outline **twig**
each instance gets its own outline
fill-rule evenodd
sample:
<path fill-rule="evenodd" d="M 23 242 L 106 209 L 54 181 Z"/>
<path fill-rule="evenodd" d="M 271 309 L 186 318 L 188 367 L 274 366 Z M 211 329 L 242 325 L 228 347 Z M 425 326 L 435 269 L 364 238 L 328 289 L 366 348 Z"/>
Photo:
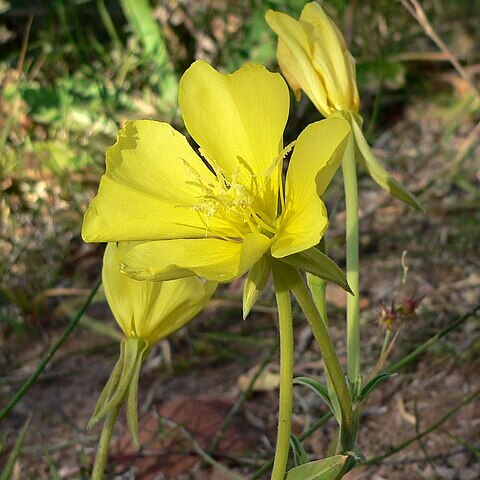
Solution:
<path fill-rule="evenodd" d="M 428 428 L 422 432 L 409 439 L 397 446 L 390 449 L 387 453 L 374 457 L 359 465 L 360 466 L 365 466 L 378 463 L 383 460 L 393 455 L 406 448 L 413 443 L 418 441 L 438 428 L 449 419 L 453 416 L 464 406 L 476 398 L 480 394 L 480 390 L 477 390 L 460 402 L 460 403 L 450 410 L 442 417 Z"/>
<path fill-rule="evenodd" d="M 427 450 L 425 445 L 421 438 L 418 438 L 418 443 L 422 452 L 424 455 L 425 459 L 431 467 L 437 478 L 443 478 L 438 473 L 436 467 Z M 414 408 L 415 428 L 415 432 L 418 437 L 420 433 L 420 421 L 418 407 L 418 400 L 415 395 L 414 402 Z"/>
<path fill-rule="evenodd" d="M 436 44 L 438 48 L 446 54 L 450 62 L 460 75 L 468 84 L 476 94 L 478 96 L 480 96 L 480 92 L 476 86 L 473 83 L 469 75 L 449 48 L 445 43 L 438 35 L 432 26 L 418 0 L 399 0 L 404 7 L 417 21 L 431 40 Z"/>
<path fill-rule="evenodd" d="M 22 386 L 8 404 L 0 412 L 0 421 L 4 419 L 8 414 L 22 398 L 39 377 L 49 362 L 56 352 L 63 344 L 75 328 L 86 310 L 92 301 L 101 284 L 101 279 L 99 279 L 91 291 L 89 295 L 75 317 L 70 322 L 64 332 L 48 352 L 28 379 Z"/>

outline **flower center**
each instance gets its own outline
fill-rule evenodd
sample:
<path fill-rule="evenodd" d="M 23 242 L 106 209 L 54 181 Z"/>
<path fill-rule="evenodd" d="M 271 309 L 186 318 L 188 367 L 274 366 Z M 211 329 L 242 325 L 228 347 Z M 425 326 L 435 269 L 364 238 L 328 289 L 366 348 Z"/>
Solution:
<path fill-rule="evenodd" d="M 284 207 L 284 198 L 282 186 L 282 160 L 292 147 L 293 143 L 283 150 L 272 162 L 270 166 L 261 177 L 255 174 L 249 164 L 242 157 L 237 157 L 237 167 L 229 178 L 217 164 L 204 152 L 200 151 L 214 172 L 215 178 L 207 178 L 201 175 L 186 162 L 188 180 L 187 183 L 196 187 L 202 192 L 197 203 L 189 207 L 198 213 L 205 227 L 205 237 L 213 236 L 231 240 L 232 236 L 213 228 L 211 220 L 215 218 L 225 221 L 235 233 L 235 239 L 241 239 L 250 233 L 260 233 L 270 238 L 275 236 Z"/>

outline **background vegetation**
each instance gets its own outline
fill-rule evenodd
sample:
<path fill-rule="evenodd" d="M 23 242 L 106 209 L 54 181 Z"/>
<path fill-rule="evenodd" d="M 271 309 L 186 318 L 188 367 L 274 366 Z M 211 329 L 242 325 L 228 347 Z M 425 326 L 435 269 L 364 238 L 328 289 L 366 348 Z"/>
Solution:
<path fill-rule="evenodd" d="M 264 22 L 264 12 L 271 7 L 299 16 L 304 0 L 164 0 L 61 0 L 0 2 L 0 408 L 8 402 L 79 308 L 99 275 L 103 246 L 83 244 L 79 234 L 82 216 L 104 170 L 104 150 L 115 141 L 116 131 L 126 119 L 153 118 L 168 121 L 184 131 L 176 100 L 177 82 L 183 71 L 198 57 L 227 72 L 251 60 L 275 69 L 275 38 Z M 465 69 L 465 79 L 452 67 L 451 57 L 432 42 L 426 29 L 397 1 L 324 0 L 323 5 L 344 32 L 357 62 L 357 72 L 368 135 L 382 161 L 424 203 L 426 215 L 415 213 L 385 195 L 365 176 L 360 178 L 363 346 L 366 372 L 375 364 L 384 336 L 378 323 L 382 309 L 413 299 L 419 304 L 413 315 L 398 318 L 394 331 L 399 331 L 392 357 L 404 355 L 460 315 L 476 307 L 480 297 L 479 85 L 480 67 L 479 1 L 426 0 L 421 3 L 431 25 Z M 145 367 L 141 385 L 143 451 L 136 455 L 124 429 L 119 428 L 112 458 L 112 478 L 161 478 L 223 479 L 236 472 L 248 477 L 272 455 L 275 430 L 276 332 L 272 294 L 268 292 L 247 322 L 241 321 L 241 281 L 222 288 L 200 319 L 156 349 Z M 87 478 L 99 432 L 84 428 L 117 353 L 118 334 L 100 292 L 80 325 L 32 389 L 0 425 L 0 464 L 7 468 L 7 459 L 29 414 L 31 423 L 12 471 L 13 478 Z M 478 348 L 480 344 L 478 317 L 474 315 L 371 398 L 365 408 L 360 441 L 367 459 L 381 454 L 436 422 L 452 407 L 478 390 Z M 480 451 L 477 435 L 480 406 L 472 401 L 434 433 L 378 465 L 359 468 L 348 478 L 477 479 Z M 334 185 L 327 198 L 333 226 L 328 235 L 330 254 L 340 265 L 344 260 L 344 202 Z M 297 315 L 297 372 L 322 376 L 321 364 L 301 315 Z M 295 408 L 295 430 L 299 434 L 324 413 L 318 399 L 299 387 Z M 345 351 L 343 293 L 329 289 L 333 336 L 339 352 Z M 305 97 L 292 107 L 286 141 L 295 138 L 305 125 L 319 116 Z M 323 456 L 332 435 L 328 425 L 310 436 L 308 450 Z M 235 406 L 242 406 L 216 448 L 211 448 L 226 416 Z M 401 255 L 405 249 L 409 275 L 402 288 Z M 260 380 L 252 386 L 252 368 L 262 366 Z"/>

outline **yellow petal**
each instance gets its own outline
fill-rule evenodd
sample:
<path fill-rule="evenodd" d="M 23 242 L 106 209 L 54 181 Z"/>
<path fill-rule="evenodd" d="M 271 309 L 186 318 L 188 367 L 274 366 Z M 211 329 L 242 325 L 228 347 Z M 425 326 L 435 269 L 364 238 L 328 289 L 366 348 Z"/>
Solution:
<path fill-rule="evenodd" d="M 166 282 L 155 282 L 134 280 L 120 271 L 119 265 L 118 246 L 114 243 L 109 243 L 105 251 L 102 275 L 103 285 L 107 300 L 116 320 L 127 337 L 139 337 L 148 341 L 150 345 L 181 327 L 197 314 L 207 303 L 217 286 L 216 282 L 204 282 L 196 277 L 192 277 Z"/>
<path fill-rule="evenodd" d="M 109 305 L 114 317 L 126 336 L 132 336 L 132 332 L 135 330 L 134 321 L 134 305 L 130 298 L 129 284 L 132 280 L 120 272 L 116 246 L 114 243 L 109 243 L 106 248 L 103 259 L 102 282 L 103 288 Z"/>
<path fill-rule="evenodd" d="M 289 109 L 289 97 L 287 85 L 279 74 L 269 72 L 265 67 L 254 64 L 248 64 L 231 74 L 221 74 L 204 61 L 196 61 L 185 73 L 180 81 L 179 92 L 179 102 L 186 128 L 210 161 L 222 170 L 229 180 L 236 174 L 240 183 L 249 186 L 253 173 L 258 181 L 262 181 L 279 153 Z"/>
<path fill-rule="evenodd" d="M 296 143 L 287 173 L 286 180 L 286 201 L 285 212 L 279 232 L 272 247 L 272 256 L 279 258 L 305 250 L 317 244 L 322 237 L 328 225 L 326 209 L 319 197 L 325 190 L 340 165 L 350 131 L 349 123 L 341 117 L 332 117 L 325 120 L 311 124 L 301 133 Z"/>
<path fill-rule="evenodd" d="M 298 92 L 298 86 L 302 89 L 314 104 L 317 109 L 326 117 L 332 112 L 327 102 L 327 97 L 325 88 L 321 78 L 315 70 L 312 59 L 313 51 L 313 47 L 302 24 L 288 15 L 280 12 L 276 12 L 269 10 L 266 14 L 266 20 L 268 24 L 279 37 L 279 42 L 277 52 L 277 59 L 281 69 L 294 92 Z"/>
<path fill-rule="evenodd" d="M 166 123 L 145 120 L 129 122 L 119 131 L 117 143 L 106 150 L 106 172 L 102 178 L 98 194 L 91 203 L 85 215 L 82 231 L 84 241 L 91 242 L 142 240 L 184 237 L 201 237 L 205 235 L 205 226 L 198 214 L 192 207 L 204 193 L 196 183 L 199 175 L 209 181 L 215 177 L 196 154 L 183 136 Z M 211 222 L 211 227 L 231 233 L 225 223 L 214 218 Z"/>
<path fill-rule="evenodd" d="M 300 20 L 313 46 L 312 60 L 314 67 L 322 78 L 326 89 L 329 103 L 334 110 L 344 110 L 348 111 L 354 108 L 355 98 L 358 93 L 356 88 L 354 64 L 352 69 L 351 56 L 347 48 L 343 35 L 334 23 L 316 1 L 306 4 L 300 16 Z"/>
<path fill-rule="evenodd" d="M 133 278 L 144 280 L 168 280 L 195 274 L 212 281 L 228 282 L 242 275 L 256 263 L 268 249 L 271 243 L 269 238 L 261 234 L 247 234 L 243 241 L 228 241 L 215 238 L 190 239 L 120 244 L 120 250 L 119 254 L 122 264 L 122 271 Z"/>

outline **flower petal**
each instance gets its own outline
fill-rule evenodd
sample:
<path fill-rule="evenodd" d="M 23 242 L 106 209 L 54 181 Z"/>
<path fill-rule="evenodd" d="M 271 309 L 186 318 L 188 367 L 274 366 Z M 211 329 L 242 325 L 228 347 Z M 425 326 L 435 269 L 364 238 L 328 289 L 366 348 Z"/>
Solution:
<path fill-rule="evenodd" d="M 103 286 L 110 307 L 118 323 L 127 337 L 139 337 L 147 340 L 151 345 L 181 327 L 198 313 L 207 303 L 217 286 L 216 282 L 203 281 L 194 276 L 167 282 L 155 282 L 134 280 L 120 271 L 119 249 L 115 243 L 109 243 L 105 251 L 102 275 Z"/>
<path fill-rule="evenodd" d="M 119 132 L 117 142 L 106 150 L 106 172 L 101 180 L 98 194 L 91 203 L 85 215 L 82 232 L 85 241 L 91 242 L 142 240 L 184 237 L 201 237 L 205 235 L 205 226 L 197 212 L 191 207 L 197 204 L 204 191 L 197 185 L 199 175 L 207 181 L 213 180 L 214 176 L 189 145 L 184 136 L 165 123 L 146 120 L 128 122 Z M 227 225 L 219 219 L 212 218 L 210 227 L 231 234 Z"/>
<path fill-rule="evenodd" d="M 133 278 L 144 280 L 164 281 L 196 274 L 208 280 L 222 282 L 228 282 L 242 275 L 256 263 L 268 249 L 271 243 L 269 238 L 261 234 L 252 233 L 247 235 L 241 242 L 229 241 L 213 238 L 169 240 L 150 242 L 130 242 L 119 244 L 122 267 L 122 271 Z"/>
<path fill-rule="evenodd" d="M 239 182 L 247 186 L 251 183 L 252 174 L 262 182 L 281 149 L 283 134 L 289 112 L 289 97 L 288 88 L 283 79 L 279 74 L 269 72 L 264 66 L 253 64 L 248 64 L 231 74 L 221 74 L 204 61 L 196 61 L 185 73 L 180 81 L 179 92 L 179 102 L 186 128 L 210 161 L 226 175 L 229 181 L 236 174 Z"/>
<path fill-rule="evenodd" d="M 272 247 L 272 256 L 279 258 L 305 250 L 317 244 L 322 237 L 328 225 L 326 209 L 319 196 L 323 193 L 340 165 L 350 131 L 349 123 L 341 117 L 331 117 L 325 120 L 311 124 L 301 133 L 297 141 L 292 156 L 286 178 L 286 202 L 285 211 L 280 230 Z"/>
<path fill-rule="evenodd" d="M 300 87 L 324 116 L 328 116 L 331 112 L 331 109 L 327 102 L 327 95 L 323 82 L 314 68 L 312 56 L 313 54 L 313 46 L 310 42 L 305 30 L 300 22 L 286 14 L 269 10 L 265 17 L 268 24 L 279 37 L 279 41 L 277 49 L 277 59 L 282 72 L 298 98 L 298 91 Z"/>

